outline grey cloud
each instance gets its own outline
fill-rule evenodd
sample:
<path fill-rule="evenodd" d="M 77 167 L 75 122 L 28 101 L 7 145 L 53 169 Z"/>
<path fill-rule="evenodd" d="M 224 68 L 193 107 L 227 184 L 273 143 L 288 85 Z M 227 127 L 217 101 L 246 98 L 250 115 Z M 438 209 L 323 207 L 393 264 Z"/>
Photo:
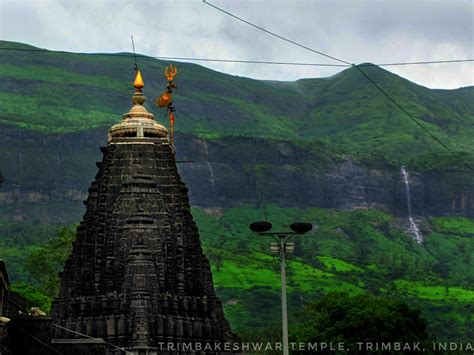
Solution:
<path fill-rule="evenodd" d="M 134 34 L 138 52 L 149 55 L 197 57 L 220 57 L 240 59 L 329 63 L 337 63 L 277 39 L 240 22 L 196 0 L 182 1 L 157 0 L 139 1 L 80 1 L 62 0 L 40 1 L 14 1 L 0 0 L 1 21 L 0 38 L 18 41 L 52 49 L 82 52 L 116 52 L 131 51 L 130 35 Z M 208 0 L 216 5 L 270 30 L 316 49 L 352 62 L 370 61 L 375 63 L 473 57 L 473 1 L 411 1 L 325 0 L 273 1 L 269 0 L 239 1 Z M 452 88 L 462 86 L 473 85 L 474 64 L 452 64 L 435 66 L 390 68 L 394 72 L 425 86 Z M 304 77 L 320 77 L 334 74 L 341 69 L 304 67 L 214 63 L 199 64 L 235 75 L 274 80 L 293 80 Z"/>

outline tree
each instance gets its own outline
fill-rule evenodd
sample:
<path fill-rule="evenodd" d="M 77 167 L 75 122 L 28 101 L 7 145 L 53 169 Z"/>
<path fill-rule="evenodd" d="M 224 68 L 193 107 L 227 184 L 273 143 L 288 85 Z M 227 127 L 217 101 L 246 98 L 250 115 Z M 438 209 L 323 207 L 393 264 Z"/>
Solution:
<path fill-rule="evenodd" d="M 426 331 L 427 321 L 420 316 L 420 311 L 409 307 L 406 303 L 384 297 L 378 297 L 367 294 L 352 296 L 345 293 L 329 293 L 318 301 L 307 305 L 299 318 L 299 325 L 293 328 L 292 341 L 307 343 L 323 342 L 330 343 L 344 342 L 346 348 L 349 348 L 351 353 L 358 353 L 358 342 L 370 343 L 419 342 L 425 341 L 428 336 Z"/>
<path fill-rule="evenodd" d="M 22 296 L 27 302 L 27 308 L 32 307 L 38 307 L 42 310 L 47 312 L 50 310 L 51 304 L 52 299 L 43 293 L 35 287 L 24 283 L 15 283 L 11 285 L 10 290 Z"/>
<path fill-rule="evenodd" d="M 210 261 L 216 268 L 216 272 L 220 272 L 221 267 L 223 266 L 224 258 L 223 253 L 220 251 L 216 251 L 218 250 L 209 252 L 206 253 Z"/>
<path fill-rule="evenodd" d="M 56 296 L 59 290 L 59 284 L 60 282 L 59 273 L 63 270 L 64 264 L 71 251 L 73 241 L 75 237 L 75 226 L 67 226 L 58 230 L 56 237 L 51 239 L 29 255 L 27 260 L 26 267 L 31 276 L 37 283 L 41 292 L 52 298 Z"/>

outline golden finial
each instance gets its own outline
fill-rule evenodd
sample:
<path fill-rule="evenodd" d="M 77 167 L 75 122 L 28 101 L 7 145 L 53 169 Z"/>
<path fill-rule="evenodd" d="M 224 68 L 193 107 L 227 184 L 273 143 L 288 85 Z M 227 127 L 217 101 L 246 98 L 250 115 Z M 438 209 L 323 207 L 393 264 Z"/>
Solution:
<path fill-rule="evenodd" d="M 169 82 L 173 81 L 173 79 L 176 75 L 177 73 L 177 69 L 175 66 L 174 69 L 171 63 L 170 66 L 165 68 L 165 76 Z"/>
<path fill-rule="evenodd" d="M 137 72 L 134 83 L 134 87 L 138 90 L 140 91 L 144 86 L 144 82 L 142 77 L 141 72 L 140 70 L 137 70 Z"/>
<path fill-rule="evenodd" d="M 143 105 L 143 102 L 144 104 L 146 98 L 145 97 L 142 93 L 142 89 L 144 86 L 144 82 L 140 70 L 137 70 L 136 76 L 133 84 L 136 90 L 133 96 L 132 97 L 132 101 L 134 105 Z"/>

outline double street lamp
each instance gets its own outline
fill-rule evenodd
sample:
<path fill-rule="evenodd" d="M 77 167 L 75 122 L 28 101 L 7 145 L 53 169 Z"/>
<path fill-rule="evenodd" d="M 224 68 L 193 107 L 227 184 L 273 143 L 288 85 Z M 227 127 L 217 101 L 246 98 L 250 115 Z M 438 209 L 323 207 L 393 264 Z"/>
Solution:
<path fill-rule="evenodd" d="M 291 231 L 283 232 L 269 232 L 272 228 L 272 223 L 265 221 L 258 221 L 250 224 L 249 228 L 254 232 L 264 236 L 271 236 L 277 241 L 271 244 L 270 248 L 272 253 L 280 256 L 281 282 L 282 321 L 283 345 L 283 355 L 289 355 L 288 328 L 287 303 L 286 284 L 286 263 L 287 255 L 294 252 L 294 243 L 289 241 L 296 235 L 301 235 L 312 230 L 312 224 L 303 222 L 296 222 L 291 224 L 290 227 Z"/>

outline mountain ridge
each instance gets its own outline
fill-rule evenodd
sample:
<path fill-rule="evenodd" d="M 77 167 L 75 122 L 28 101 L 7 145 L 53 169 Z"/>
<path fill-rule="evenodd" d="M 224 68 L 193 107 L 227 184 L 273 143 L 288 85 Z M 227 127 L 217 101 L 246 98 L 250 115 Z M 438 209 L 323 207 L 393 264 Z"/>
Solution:
<path fill-rule="evenodd" d="M 328 79 L 304 79 L 294 82 L 270 82 L 227 75 L 193 64 L 172 62 L 179 70 L 174 98 L 176 109 L 177 158 L 196 162 L 179 168 L 190 187 L 192 203 L 201 206 L 234 206 L 242 202 L 269 202 L 290 206 L 301 200 L 307 206 L 330 208 L 346 208 L 375 205 L 397 214 L 404 203 L 399 170 L 401 165 L 407 166 L 419 194 L 412 200 L 418 212 L 437 215 L 457 213 L 467 216 L 474 216 L 474 200 L 468 193 L 474 190 L 472 173 L 431 138 L 373 87 L 355 68 L 349 68 Z M 0 194 L 0 202 L 7 212 L 6 218 L 34 218 L 49 220 L 58 214 L 62 222 L 69 212 L 74 217 L 82 207 L 76 197 L 85 192 L 95 171 L 94 161 L 101 158 L 97 146 L 106 143 L 106 130 L 121 119 L 122 115 L 129 110 L 133 76 L 133 58 L 95 54 L 74 54 L 55 52 L 6 51 L 0 58 L 0 119 L 2 129 L 0 168 L 7 179 Z M 472 139 L 474 133 L 474 100 L 470 100 L 473 88 L 440 91 L 421 87 L 378 67 L 368 66 L 362 68 L 405 108 L 452 150 L 474 166 Z M 154 114 L 157 121 L 167 123 L 166 112 L 153 106 L 153 98 L 164 92 L 166 81 L 162 74 L 166 62 L 140 56 L 139 62 L 145 81 L 146 107 Z M 229 181 L 242 190 L 237 196 L 228 185 Z M 213 185 L 209 185 L 213 173 L 218 178 Z M 18 196 L 18 204 L 10 202 Z M 0 42 L 4 48 L 9 42 Z"/>
<path fill-rule="evenodd" d="M 271 220 L 277 230 L 285 230 L 294 220 L 304 220 L 316 225 L 311 234 L 295 240 L 296 257 L 289 262 L 288 281 L 290 311 L 295 313 L 304 303 L 330 291 L 355 291 L 389 295 L 416 305 L 430 321 L 430 328 L 444 340 L 472 339 L 473 319 L 468 315 L 474 295 L 472 270 L 474 199 L 473 175 L 421 132 L 395 107 L 389 105 L 361 74 L 351 68 L 332 79 L 306 79 L 290 83 L 271 83 L 219 73 L 198 65 L 172 62 L 179 67 L 175 100 L 177 110 L 176 159 L 194 162 L 178 165 L 179 173 L 189 189 L 189 196 L 206 253 L 210 257 L 217 289 L 234 328 L 253 332 L 279 322 L 278 270 L 268 252 L 268 241 L 252 236 L 247 227 L 252 220 Z M 0 169 L 6 180 L 0 189 L 0 249 L 11 268 L 15 281 L 39 282 L 26 273 L 27 257 L 47 245 L 55 225 L 80 222 L 88 187 L 98 169 L 94 162 L 101 160 L 100 146 L 106 144 L 107 129 L 128 111 L 133 90 L 133 57 L 43 52 L 11 51 L 0 60 Z M 367 67 L 367 71 L 409 110 L 465 159 L 472 159 L 472 137 L 474 126 L 473 88 L 440 91 L 421 87 L 379 68 Z M 166 62 L 139 57 L 145 83 L 146 105 L 160 123 L 166 121 L 165 111 L 154 108 L 152 99 L 162 93 L 166 83 L 162 75 Z M 400 164 L 407 165 L 411 191 L 411 209 L 426 241 L 420 247 L 408 233 L 406 187 L 400 175 Z"/>
<path fill-rule="evenodd" d="M 322 140 L 331 149 L 358 157 L 372 154 L 372 147 L 381 145 L 374 153 L 384 156 L 396 165 L 406 164 L 418 154 L 422 155 L 442 149 L 381 94 L 354 68 L 349 68 L 332 77 L 301 79 L 294 82 L 271 82 L 227 75 L 194 64 L 179 63 L 178 89 L 175 94 L 178 117 L 175 128 L 177 132 L 191 133 L 206 139 L 238 135 L 308 141 Z M 0 59 L 0 123 L 46 133 L 61 133 L 107 127 L 117 122 L 128 108 L 131 91 L 130 82 L 133 75 L 130 58 L 112 55 L 90 54 L 72 54 L 51 51 L 34 53 L 10 51 Z M 474 87 L 451 90 L 435 90 L 422 87 L 376 66 L 367 66 L 362 69 L 367 73 L 454 151 L 472 153 L 470 138 L 474 133 L 474 100 L 470 100 Z M 143 93 L 150 96 L 146 104 L 160 121 L 165 113 L 152 106 L 152 97 L 158 96 L 165 86 L 165 80 L 158 74 L 164 69 L 164 62 L 146 57 L 140 57 L 146 85 Z M 11 42 L 1 41 L 0 46 L 4 47 Z M 23 46 L 15 42 L 12 46 Z"/>

